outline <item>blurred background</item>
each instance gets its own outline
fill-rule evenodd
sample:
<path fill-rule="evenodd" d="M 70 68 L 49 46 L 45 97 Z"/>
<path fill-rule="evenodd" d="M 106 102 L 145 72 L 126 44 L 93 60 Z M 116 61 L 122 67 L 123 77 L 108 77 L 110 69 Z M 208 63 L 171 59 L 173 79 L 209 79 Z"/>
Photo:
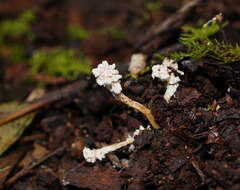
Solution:
<path fill-rule="evenodd" d="M 87 189 L 148 189 L 221 190 L 225 189 L 238 190 L 240 186 L 239 153 L 240 111 L 240 73 L 239 61 L 240 53 L 240 29 L 240 0 L 0 0 L 0 189 L 26 190 Z M 106 160 L 93 165 L 86 163 L 82 153 L 84 147 L 97 148 L 119 142 L 141 126 L 147 127 L 148 122 L 141 113 L 134 110 L 117 101 L 107 89 L 99 87 L 91 73 L 92 68 L 104 60 L 116 64 L 123 77 L 121 83 L 125 94 L 148 107 L 162 129 L 158 131 L 146 131 L 136 138 L 135 151 L 130 152 L 125 148 L 110 155 Z M 176 53 L 177 46 L 182 51 L 190 49 L 188 53 L 172 59 L 180 60 L 179 69 L 185 72 L 184 76 L 179 76 L 182 80 L 175 96 L 169 104 L 163 99 L 166 83 L 151 77 L 151 64 L 160 64 L 164 55 L 170 49 Z M 144 53 L 147 58 L 147 65 L 139 78 L 128 72 L 129 63 L 134 53 Z M 223 17 L 207 27 L 202 25 L 209 21 L 221 12 Z M 180 42 L 184 34 L 189 46 Z M 158 27 L 167 29 L 159 34 Z M 196 1 L 200 4 L 191 7 Z M 176 73 L 174 68 L 171 73 Z"/>
<path fill-rule="evenodd" d="M 89 75 L 92 67 L 102 60 L 107 60 L 111 62 L 116 62 L 120 64 L 129 62 L 132 53 L 141 51 L 141 47 L 137 46 L 148 31 L 162 23 L 165 19 L 172 15 L 183 5 L 191 0 L 119 0 L 117 1 L 109 0 L 14 0 L 0 0 L 0 102 L 15 99 L 23 99 L 34 88 L 38 86 L 43 87 L 60 86 L 71 81 L 76 80 L 82 75 Z M 238 19 L 240 15 L 240 4 L 238 0 L 205 0 L 203 4 L 195 9 L 185 21 L 185 24 L 195 25 L 199 22 L 209 20 L 218 13 L 222 12 L 226 20 L 231 21 L 231 26 L 236 31 L 240 31 L 240 22 Z M 181 27 L 178 27 L 168 41 L 162 44 L 160 40 L 157 45 L 157 50 L 163 48 L 167 45 L 173 44 L 177 42 Z"/>

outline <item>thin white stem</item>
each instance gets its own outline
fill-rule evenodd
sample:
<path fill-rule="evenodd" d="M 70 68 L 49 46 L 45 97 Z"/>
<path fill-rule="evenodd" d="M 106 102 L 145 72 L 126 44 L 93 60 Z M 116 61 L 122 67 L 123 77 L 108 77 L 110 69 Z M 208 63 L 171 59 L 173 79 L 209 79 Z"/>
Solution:
<path fill-rule="evenodd" d="M 101 160 L 105 158 L 106 154 L 107 154 L 123 147 L 133 143 L 134 141 L 134 137 L 129 136 L 126 140 L 121 142 L 117 143 L 107 146 L 97 149 L 90 149 L 86 147 L 83 150 L 83 154 L 87 162 L 91 162 L 92 163 L 96 162 L 97 159 L 101 161 Z"/>

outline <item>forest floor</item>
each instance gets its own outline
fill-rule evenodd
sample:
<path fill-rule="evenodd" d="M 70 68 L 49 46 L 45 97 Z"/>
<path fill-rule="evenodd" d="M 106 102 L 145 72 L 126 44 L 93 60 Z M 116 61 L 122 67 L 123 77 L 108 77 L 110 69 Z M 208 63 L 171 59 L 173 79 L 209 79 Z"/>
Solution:
<path fill-rule="evenodd" d="M 0 188 L 16 190 L 64 190 L 85 189 L 102 190 L 119 189 L 139 190 L 143 189 L 220 190 L 236 190 L 240 189 L 240 69 L 240 62 L 221 64 L 205 58 L 200 59 L 189 59 L 187 66 L 183 60 L 178 61 L 179 67 L 185 74 L 181 78 L 180 86 L 174 96 L 168 104 L 163 98 L 164 90 L 163 84 L 156 80 L 152 80 L 150 70 L 136 78 L 123 77 L 122 84 L 124 93 L 133 99 L 149 107 L 161 128 L 144 131 L 141 135 L 137 136 L 134 143 L 135 147 L 134 152 L 129 152 L 128 147 L 122 148 L 108 155 L 103 161 L 92 164 L 85 161 L 82 151 L 85 146 L 93 148 L 100 147 L 118 142 L 125 139 L 127 135 L 142 126 L 146 127 L 149 123 L 142 114 L 118 102 L 107 89 L 97 86 L 94 76 L 88 75 L 83 75 L 73 82 L 57 77 L 47 80 L 45 88 L 47 92 L 62 93 L 59 89 L 71 84 L 78 84 L 79 91 L 72 96 L 66 97 L 59 96 L 60 100 L 45 107 L 37 112 L 34 119 L 17 142 L 6 151 L 0 159 Z M 93 67 L 103 60 L 107 60 L 111 63 L 116 62 L 121 74 L 128 74 L 128 65 L 131 55 L 136 52 L 144 52 L 148 57 L 148 62 L 155 61 L 152 54 L 176 47 L 182 26 L 186 24 L 194 24 L 200 18 L 206 21 L 221 12 L 230 25 L 226 28 L 226 36 L 231 43 L 240 43 L 240 5 L 237 0 L 205 1 L 201 4 L 191 9 L 187 16 L 173 24 L 173 28 L 163 34 L 147 38 L 155 28 L 178 11 L 180 7 L 190 1 L 168 1 L 162 0 L 157 10 L 152 10 L 148 0 L 113 1 L 109 0 L 87 0 L 58 1 L 50 0 L 9 0 L 0 2 L 0 20 L 13 17 L 25 10 L 32 9 L 36 12 L 37 20 L 33 25 L 33 30 L 36 36 L 34 43 L 28 45 L 27 50 L 30 52 L 37 48 L 70 47 L 82 52 L 91 60 Z M 26 76 L 29 71 L 26 65 L 13 63 L 1 52 L 0 103 L 14 100 L 23 101 L 27 96 L 45 76 L 39 77 L 30 82 Z M 74 24 L 86 27 L 93 34 L 88 38 L 80 41 L 66 40 L 66 24 Z M 122 36 L 98 32 L 98 29 L 113 27 L 121 31 L 124 35 Z M 229 92 L 229 87 L 235 89 Z"/>

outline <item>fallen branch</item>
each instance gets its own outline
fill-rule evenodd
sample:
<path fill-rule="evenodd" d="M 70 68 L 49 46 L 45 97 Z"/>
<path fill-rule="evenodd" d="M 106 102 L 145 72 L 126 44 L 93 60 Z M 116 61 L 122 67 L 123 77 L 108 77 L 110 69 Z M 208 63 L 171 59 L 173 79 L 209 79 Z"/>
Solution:
<path fill-rule="evenodd" d="M 57 149 L 51 153 L 45 156 L 29 166 L 23 169 L 14 176 L 7 181 L 4 185 L 9 186 L 15 182 L 21 177 L 27 174 L 28 172 L 29 174 L 29 171 L 43 162 L 59 153 L 65 149 L 64 145 L 63 147 L 61 147 Z"/>
<path fill-rule="evenodd" d="M 175 13 L 169 17 L 163 22 L 152 30 L 151 29 L 137 46 L 140 49 L 146 49 L 146 46 L 149 46 L 149 43 L 151 43 L 155 37 L 162 34 L 170 31 L 174 29 L 178 28 L 182 25 L 184 20 L 187 16 L 196 6 L 200 4 L 203 0 L 194 0 L 190 1 L 184 5 Z"/>
<path fill-rule="evenodd" d="M 61 89 L 56 90 L 45 95 L 41 98 L 35 101 L 34 103 L 19 111 L 12 113 L 9 114 L 0 118 L 0 127 L 7 123 L 8 123 L 24 116 L 31 113 L 41 109 L 47 106 L 57 102 L 66 98 L 68 98 L 74 95 L 79 94 L 80 90 L 84 88 L 86 85 L 87 84 L 82 81 L 78 81 L 65 87 Z"/>

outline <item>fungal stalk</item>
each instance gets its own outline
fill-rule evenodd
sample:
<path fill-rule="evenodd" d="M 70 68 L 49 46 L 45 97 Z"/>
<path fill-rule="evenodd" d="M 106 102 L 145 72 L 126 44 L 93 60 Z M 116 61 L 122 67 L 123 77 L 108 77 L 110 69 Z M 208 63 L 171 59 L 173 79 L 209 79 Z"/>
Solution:
<path fill-rule="evenodd" d="M 102 161 L 106 156 L 109 153 L 126 146 L 131 144 L 132 145 L 131 149 L 134 149 L 134 145 L 133 146 L 134 139 L 134 137 L 141 134 L 141 131 L 147 130 L 151 130 L 150 129 L 148 126 L 146 129 L 142 126 L 140 126 L 139 129 L 135 130 L 135 131 L 132 136 L 129 135 L 126 140 L 125 140 L 121 142 L 110 145 L 97 149 L 91 149 L 87 147 L 84 147 L 83 151 L 83 155 L 86 161 L 91 163 L 95 163 L 97 159 L 98 160 Z"/>
<path fill-rule="evenodd" d="M 86 161 L 89 162 L 94 163 L 97 161 L 95 160 L 100 160 L 100 161 L 106 157 L 106 153 L 107 154 L 123 147 L 133 143 L 134 142 L 134 138 L 130 136 L 126 139 L 126 140 L 119 143 L 117 143 L 107 146 L 97 149 L 90 149 L 87 147 L 86 146 L 83 150 L 83 155 Z"/>
<path fill-rule="evenodd" d="M 122 92 L 122 87 L 120 81 L 122 77 L 117 69 L 115 69 L 115 64 L 109 65 L 107 61 L 103 61 L 102 63 L 98 65 L 98 67 L 92 70 L 93 75 L 96 77 L 96 81 L 98 85 L 103 86 L 107 88 L 111 91 L 113 95 L 116 99 L 133 108 L 144 114 L 149 121 L 152 126 L 153 127 L 157 129 L 161 127 L 156 123 L 154 116 L 152 114 L 151 110 L 146 107 L 138 102 L 135 101 L 131 99 L 124 94 Z"/>

